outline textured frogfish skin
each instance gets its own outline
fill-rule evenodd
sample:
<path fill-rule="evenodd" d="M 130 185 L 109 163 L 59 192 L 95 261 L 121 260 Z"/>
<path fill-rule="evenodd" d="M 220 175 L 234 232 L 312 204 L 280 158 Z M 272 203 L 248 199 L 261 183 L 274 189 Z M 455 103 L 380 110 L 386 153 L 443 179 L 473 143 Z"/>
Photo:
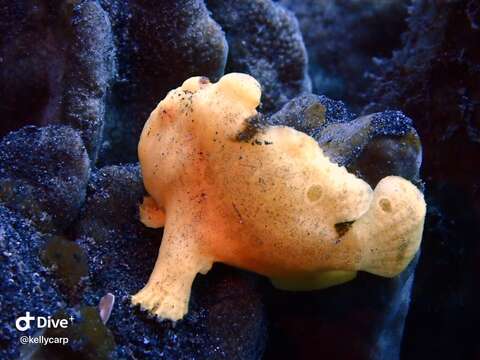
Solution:
<path fill-rule="evenodd" d="M 145 188 L 149 194 L 140 208 L 141 221 L 151 228 L 165 227 L 157 261 L 147 285 L 132 298 L 132 302 L 161 318 L 179 320 L 187 313 L 191 286 L 197 273 L 206 273 L 214 262 L 222 262 L 268 276 L 277 287 L 293 290 L 309 290 L 336 284 L 352 279 L 358 271 L 367 271 L 380 276 L 393 277 L 405 268 L 418 250 L 422 235 L 426 206 L 421 192 L 407 180 L 393 176 L 383 178 L 373 191 L 367 183 L 329 160 L 314 139 L 303 133 L 284 126 L 255 126 L 256 108 L 260 103 L 261 87 L 255 79 L 245 74 L 231 73 L 212 84 L 204 77 L 194 77 L 187 80 L 177 89 L 170 91 L 151 114 L 143 129 L 138 148 Z"/>

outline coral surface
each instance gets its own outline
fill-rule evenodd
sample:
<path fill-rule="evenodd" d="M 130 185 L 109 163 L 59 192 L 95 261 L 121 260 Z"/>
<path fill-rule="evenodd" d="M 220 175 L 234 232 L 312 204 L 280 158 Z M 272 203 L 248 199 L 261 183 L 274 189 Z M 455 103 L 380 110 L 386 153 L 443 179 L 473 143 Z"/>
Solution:
<path fill-rule="evenodd" d="M 381 61 L 379 69 L 375 73 L 375 81 L 368 92 L 369 103 L 365 111 L 377 111 L 386 107 L 399 109 L 415 120 L 415 125 L 422 139 L 424 163 L 422 173 L 425 183 L 428 203 L 432 205 L 427 216 L 427 223 L 412 301 L 412 308 L 407 321 L 402 355 L 408 358 L 434 357 L 439 358 L 474 358 L 480 355 L 475 329 L 480 318 L 480 313 L 476 305 L 480 300 L 478 289 L 480 244 L 480 192 L 478 187 L 480 150 L 480 48 L 477 43 L 480 36 L 480 4 L 477 0 L 431 1 L 412 1 L 408 23 L 408 31 L 404 32 L 402 45 L 391 57 Z"/>
<path fill-rule="evenodd" d="M 169 90 L 181 84 L 185 78 L 201 74 L 216 79 L 223 74 L 227 57 L 228 44 L 221 28 L 210 16 L 203 0 L 160 1 L 150 0 L 102 0 L 100 2 L 108 14 L 112 26 L 113 44 L 116 49 L 116 67 L 115 71 L 116 81 L 112 86 L 107 105 L 110 114 L 105 120 L 105 129 L 100 160 L 103 164 L 136 161 L 136 150 L 137 142 L 145 120 L 151 108 L 155 106 L 159 98 L 164 97 Z"/>
<path fill-rule="evenodd" d="M 108 85 L 113 77 L 114 51 L 110 22 L 105 12 L 97 2 L 89 1 L 74 2 L 56 0 L 52 1 L 40 1 L 32 3 L 24 1 L 0 5 L 2 40 L 0 44 L 0 95 L 2 99 L 0 110 L 2 121 L 0 132 L 3 135 L 10 130 L 18 129 L 22 124 L 35 124 L 40 125 L 65 123 L 81 131 L 82 138 L 92 160 L 96 158 L 101 142 L 102 130 L 104 123 Z"/>
<path fill-rule="evenodd" d="M 227 72 L 240 72 L 249 74 L 256 78 L 262 84 L 262 111 L 271 112 L 276 110 L 288 100 L 303 92 L 311 91 L 310 79 L 307 73 L 307 56 L 306 51 L 296 18 L 289 11 L 269 0 L 246 0 L 242 1 L 228 0 L 206 0 L 207 5 L 213 16 L 225 32 L 229 47 L 229 54 L 227 66 Z"/>
<path fill-rule="evenodd" d="M 371 85 L 371 79 L 370 74 L 377 69 L 378 58 L 389 56 L 401 43 L 401 36 L 406 27 L 406 19 L 410 0 L 302 0 L 279 0 L 278 2 L 293 12 L 297 17 L 308 53 L 309 67 L 309 73 L 312 80 L 313 92 L 321 94 L 347 102 L 352 109 L 359 110 L 370 100 L 365 95 Z"/>
<path fill-rule="evenodd" d="M 85 189 L 90 173 L 90 163 L 86 150 L 78 133 L 70 127 L 62 126 L 36 127 L 32 125 L 23 128 L 4 137 L 0 143 L 0 201 L 10 208 L 18 211 L 35 223 L 41 229 L 48 232 L 54 232 L 65 229 L 78 214 L 85 198 Z"/>
<path fill-rule="evenodd" d="M 27 311 L 36 316 L 50 316 L 60 309 L 65 305 L 60 296 L 57 286 L 48 279 L 48 272 L 39 259 L 38 254 L 46 239 L 32 227 L 29 221 L 0 204 L 0 320 L 2 324 L 0 331 L 0 358 L 5 359 L 17 359 L 19 354 L 19 341 L 21 335 L 33 335 L 37 329 L 33 327 L 24 333 L 19 332 L 15 327 L 16 317 L 24 316 Z"/>

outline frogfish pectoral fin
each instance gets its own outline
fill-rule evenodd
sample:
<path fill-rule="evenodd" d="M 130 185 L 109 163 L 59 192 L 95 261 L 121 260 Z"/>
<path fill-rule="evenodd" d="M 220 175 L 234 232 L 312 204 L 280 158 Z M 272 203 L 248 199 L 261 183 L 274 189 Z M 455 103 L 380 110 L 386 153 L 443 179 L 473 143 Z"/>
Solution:
<path fill-rule="evenodd" d="M 153 198 L 149 196 L 145 196 L 142 203 L 139 208 L 140 221 L 146 226 L 152 228 L 159 228 L 165 226 L 165 211 L 160 207 L 157 204 Z"/>

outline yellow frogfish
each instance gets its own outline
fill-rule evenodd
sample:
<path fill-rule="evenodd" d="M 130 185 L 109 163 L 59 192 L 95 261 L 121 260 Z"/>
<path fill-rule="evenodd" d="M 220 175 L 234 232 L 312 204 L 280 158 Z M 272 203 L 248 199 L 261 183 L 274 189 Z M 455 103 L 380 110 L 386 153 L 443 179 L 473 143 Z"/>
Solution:
<path fill-rule="evenodd" d="M 140 207 L 140 219 L 146 226 L 154 228 L 164 227 L 163 237 L 156 263 L 146 286 L 132 297 L 132 301 L 161 319 L 180 320 L 187 312 L 192 283 L 198 273 L 206 274 L 214 262 L 220 262 L 268 276 L 276 287 L 289 290 L 305 290 L 323 288 L 352 280 L 358 270 L 386 277 L 393 277 L 403 271 L 415 255 L 421 242 L 426 206 L 422 193 L 410 182 L 400 177 L 390 176 L 383 178 L 373 190 L 366 182 L 329 160 L 315 140 L 306 134 L 285 126 L 266 126 L 258 129 L 252 125 L 258 114 L 256 110 L 261 98 L 261 87 L 255 79 L 246 74 L 229 73 L 214 84 L 204 77 L 192 77 L 167 95 L 152 112 L 144 127 L 138 146 L 138 153 L 145 187 L 148 194 Z"/>

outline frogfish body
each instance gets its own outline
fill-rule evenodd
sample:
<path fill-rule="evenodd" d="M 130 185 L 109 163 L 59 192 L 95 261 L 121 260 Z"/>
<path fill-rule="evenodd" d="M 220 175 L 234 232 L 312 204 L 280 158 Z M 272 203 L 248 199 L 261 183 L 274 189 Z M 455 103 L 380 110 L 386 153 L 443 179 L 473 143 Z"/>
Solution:
<path fill-rule="evenodd" d="M 147 226 L 155 228 L 164 227 L 164 234 L 156 263 L 148 283 L 132 299 L 133 304 L 138 304 L 160 318 L 175 320 L 181 319 L 187 312 L 192 282 L 198 273 L 206 274 L 214 262 L 220 262 L 256 272 L 270 278 L 276 287 L 293 290 L 309 290 L 335 285 L 352 279 L 359 270 L 386 277 L 396 276 L 409 264 L 420 246 L 426 209 L 422 193 L 410 182 L 400 177 L 390 176 L 381 180 L 374 190 L 364 181 L 328 159 L 314 139 L 303 133 L 288 127 L 279 126 L 259 127 L 255 125 L 261 94 L 260 86 L 255 79 L 245 74 L 231 73 L 212 84 L 204 77 L 191 77 L 178 88 L 169 92 L 152 113 L 145 125 L 139 142 L 138 151 L 145 187 L 148 194 L 140 208 L 141 221 Z"/>

